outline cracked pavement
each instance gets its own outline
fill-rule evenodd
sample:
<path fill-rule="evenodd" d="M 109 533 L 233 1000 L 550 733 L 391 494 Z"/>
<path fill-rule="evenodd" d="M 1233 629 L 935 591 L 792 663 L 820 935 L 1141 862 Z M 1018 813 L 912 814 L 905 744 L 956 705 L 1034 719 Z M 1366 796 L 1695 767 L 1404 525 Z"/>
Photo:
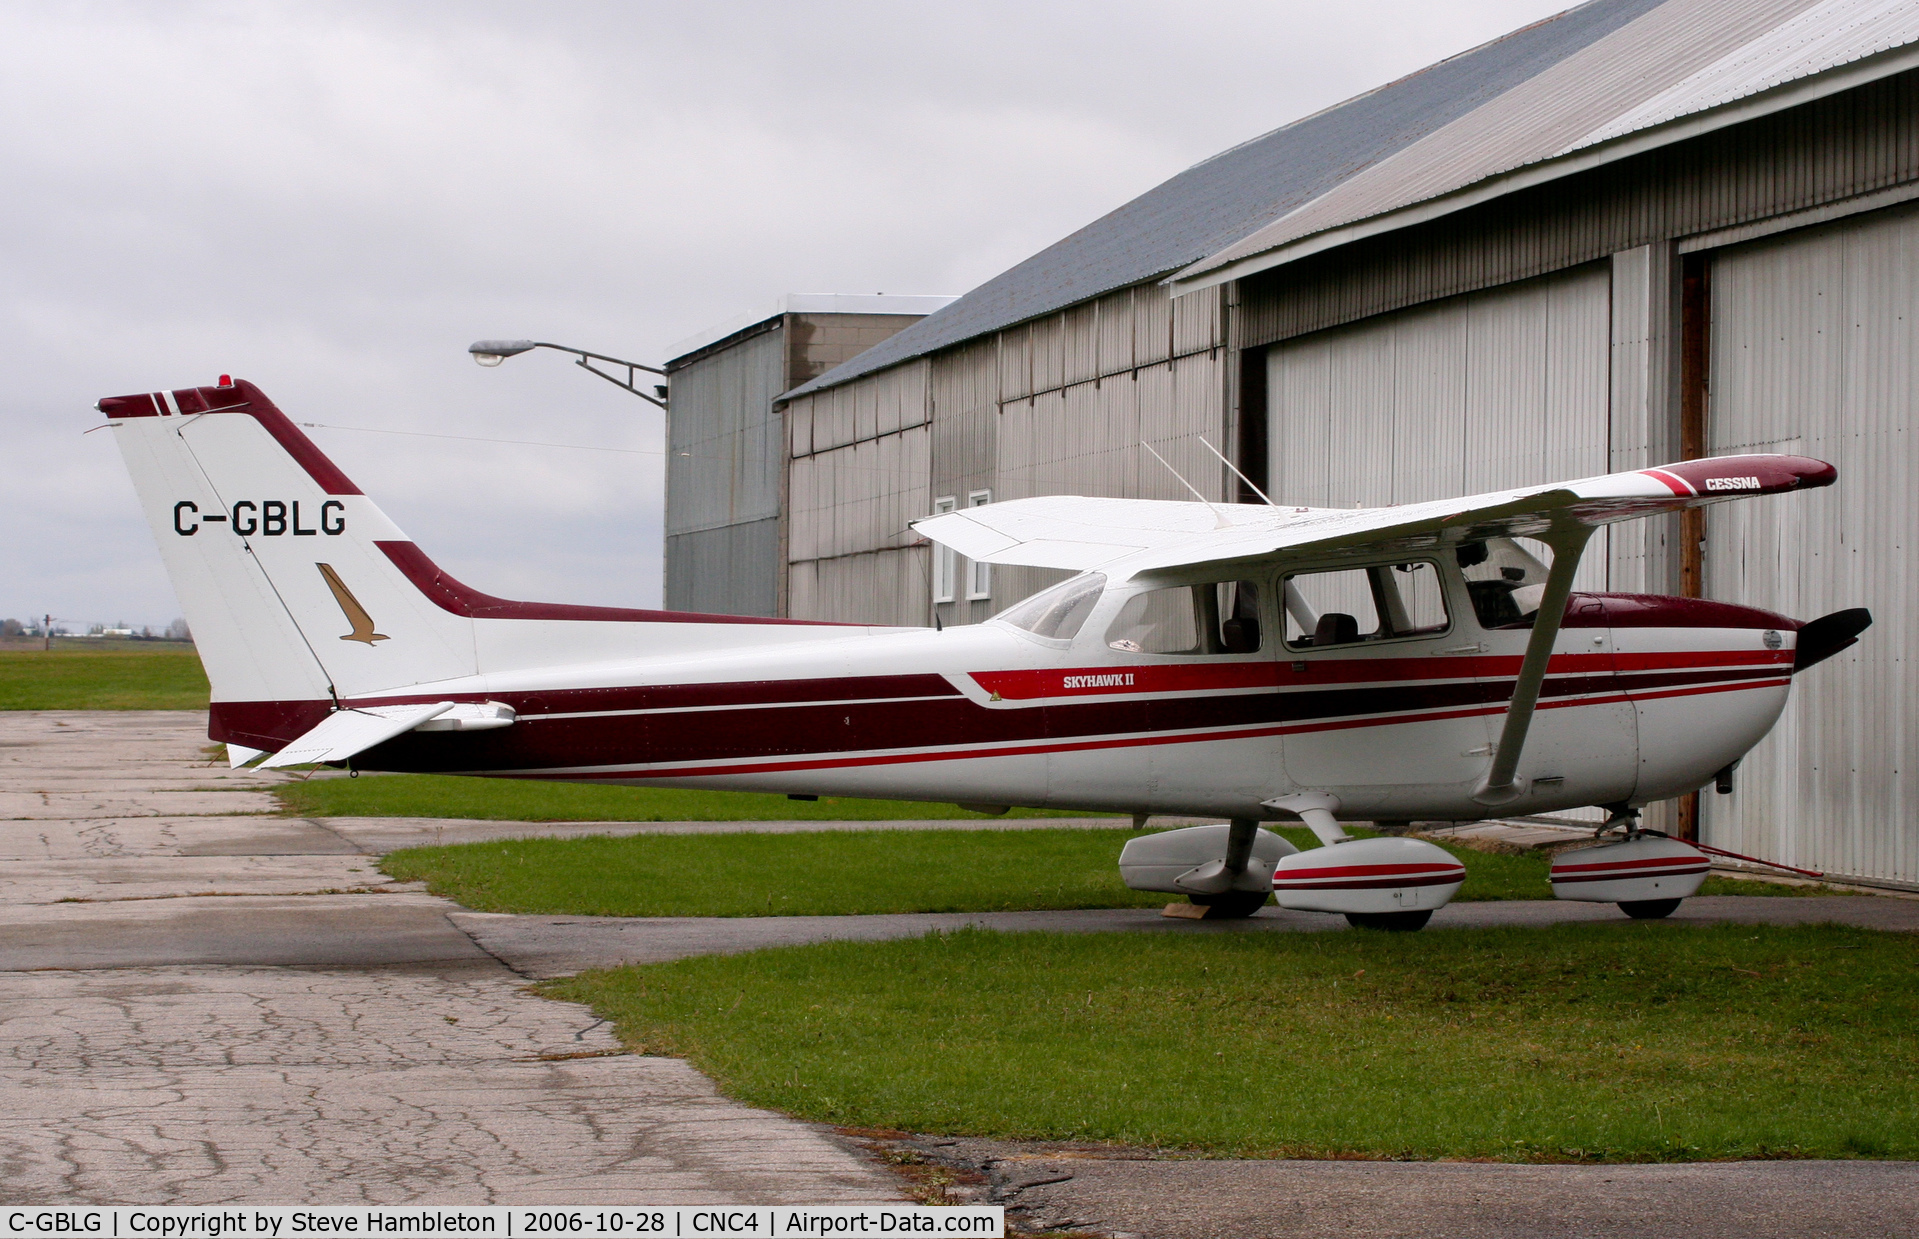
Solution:
<path fill-rule="evenodd" d="M 208 765 L 201 714 L 168 712 L 0 712 L 0 860 L 6 861 L 0 929 L 0 1203 L 493 1203 L 835 1203 L 901 1198 L 899 1182 L 828 1131 L 729 1101 L 684 1061 L 629 1055 L 587 1008 L 529 996 L 524 977 L 480 948 L 448 919 L 457 906 L 379 875 L 372 852 L 321 823 L 257 816 L 276 807 L 267 789 L 285 776 Z"/>

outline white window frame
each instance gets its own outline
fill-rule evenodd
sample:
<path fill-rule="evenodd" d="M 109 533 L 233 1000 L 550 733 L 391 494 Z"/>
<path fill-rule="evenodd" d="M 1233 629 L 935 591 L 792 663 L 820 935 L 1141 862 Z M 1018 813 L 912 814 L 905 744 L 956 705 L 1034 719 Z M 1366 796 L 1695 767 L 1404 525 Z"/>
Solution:
<path fill-rule="evenodd" d="M 991 564 L 969 560 L 966 577 L 968 601 L 986 600 L 991 598 Z M 967 507 L 974 508 L 989 505 L 992 501 L 992 492 L 988 489 L 970 491 L 967 498 Z"/>
<path fill-rule="evenodd" d="M 953 549 L 937 542 L 934 547 L 932 581 L 933 603 L 941 604 L 954 602 L 956 597 L 956 584 L 958 580 L 958 557 Z M 948 496 L 935 499 L 933 506 L 933 515 L 955 512 L 958 507 L 957 497 Z"/>

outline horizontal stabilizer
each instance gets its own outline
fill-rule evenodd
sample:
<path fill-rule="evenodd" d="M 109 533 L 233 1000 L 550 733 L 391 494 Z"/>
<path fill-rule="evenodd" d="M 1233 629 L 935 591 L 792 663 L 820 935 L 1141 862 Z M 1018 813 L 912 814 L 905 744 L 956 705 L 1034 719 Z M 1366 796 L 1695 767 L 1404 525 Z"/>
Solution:
<path fill-rule="evenodd" d="M 296 765 L 342 761 L 452 710 L 457 703 L 446 701 L 431 704 L 344 710 L 333 713 L 318 725 L 261 764 L 262 769 Z"/>

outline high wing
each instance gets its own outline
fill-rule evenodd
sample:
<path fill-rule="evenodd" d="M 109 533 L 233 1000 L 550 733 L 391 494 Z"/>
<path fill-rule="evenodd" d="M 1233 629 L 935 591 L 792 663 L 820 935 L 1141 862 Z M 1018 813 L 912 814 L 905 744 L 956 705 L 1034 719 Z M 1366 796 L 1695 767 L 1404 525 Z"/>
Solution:
<path fill-rule="evenodd" d="M 1084 570 L 1137 553 L 1203 543 L 1229 533 L 1265 534 L 1280 526 L 1275 509 L 1266 506 L 1072 496 L 1048 496 L 1004 502 L 921 519 L 910 524 L 921 534 L 978 562 Z M 1321 516 L 1353 514 L 1340 509 L 1284 509 L 1287 519 L 1308 512 Z"/>
<path fill-rule="evenodd" d="M 1375 554 L 1383 549 L 1422 550 L 1495 536 L 1537 536 L 1574 525 L 1591 527 L 1727 500 L 1832 485 L 1837 475 L 1832 465 L 1805 456 L 1753 454 L 1709 458 L 1559 483 L 1386 508 L 1335 509 L 1057 496 L 1002 502 L 913 521 L 915 531 L 978 562 L 1084 570 L 1096 567 L 1122 567 L 1137 572 L 1269 557 L 1286 551 L 1332 558 Z"/>

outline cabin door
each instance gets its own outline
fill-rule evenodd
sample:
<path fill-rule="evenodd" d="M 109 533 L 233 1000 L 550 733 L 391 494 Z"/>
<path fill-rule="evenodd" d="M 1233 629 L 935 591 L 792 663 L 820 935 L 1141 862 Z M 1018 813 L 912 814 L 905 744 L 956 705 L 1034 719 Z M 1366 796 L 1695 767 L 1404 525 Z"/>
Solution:
<path fill-rule="evenodd" d="M 1356 816 L 1392 817 L 1399 813 L 1435 813 L 1440 805 L 1468 797 L 1489 768 L 1491 736 L 1477 660 L 1483 647 L 1456 571 L 1444 571 L 1436 558 L 1293 572 L 1282 578 L 1280 596 L 1285 612 L 1278 676 L 1285 731 L 1282 747 L 1286 771 L 1295 786 L 1338 794 Z"/>

